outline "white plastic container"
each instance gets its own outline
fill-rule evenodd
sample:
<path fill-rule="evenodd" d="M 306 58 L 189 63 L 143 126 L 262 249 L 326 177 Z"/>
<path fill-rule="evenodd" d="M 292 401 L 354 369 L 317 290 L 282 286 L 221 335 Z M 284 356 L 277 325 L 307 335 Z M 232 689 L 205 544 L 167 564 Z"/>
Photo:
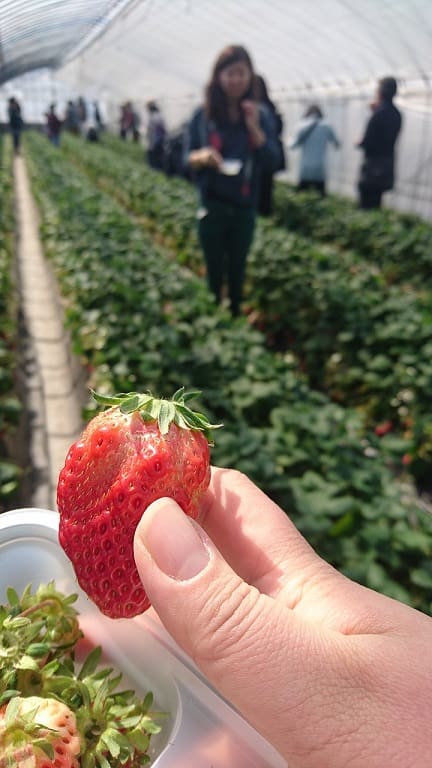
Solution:
<path fill-rule="evenodd" d="M 93 645 L 102 645 L 105 659 L 123 674 L 123 683 L 142 696 L 151 689 L 155 698 L 154 708 L 169 713 L 162 723 L 162 732 L 152 739 L 153 768 L 286 768 L 286 763 L 280 756 L 236 711 L 217 694 L 165 631 L 153 610 L 133 619 L 113 620 L 103 616 L 79 588 L 71 564 L 58 543 L 58 512 L 33 508 L 26 508 L 0 514 L 0 604 L 7 602 L 6 591 L 10 585 L 20 593 L 31 583 L 34 591 L 39 584 L 53 580 L 60 591 L 66 594 L 77 593 L 79 597 L 76 606 L 80 616 L 80 623 L 85 635 Z"/>
<path fill-rule="evenodd" d="M 239 174 L 243 165 L 241 159 L 225 159 L 222 163 L 220 168 L 220 172 L 225 175 L 234 176 Z"/>

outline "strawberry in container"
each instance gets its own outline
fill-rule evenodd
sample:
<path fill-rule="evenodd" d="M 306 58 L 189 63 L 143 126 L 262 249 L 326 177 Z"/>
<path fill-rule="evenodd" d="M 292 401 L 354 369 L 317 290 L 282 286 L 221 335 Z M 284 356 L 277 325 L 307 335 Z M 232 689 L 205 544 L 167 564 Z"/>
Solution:
<path fill-rule="evenodd" d="M 153 697 L 150 692 L 141 699 L 133 690 L 119 688 L 122 674 L 102 664 L 102 648 L 95 645 L 80 663 L 81 646 L 88 646 L 78 622 L 78 613 L 74 606 L 78 594 L 63 595 L 52 582 L 38 586 L 34 593 L 28 584 L 21 596 L 10 586 L 7 591 L 8 602 L 0 607 L 0 768 L 113 768 L 141 766 L 150 761 L 149 748 L 152 735 L 160 731 L 161 727 L 157 720 L 162 715 L 151 712 Z"/>

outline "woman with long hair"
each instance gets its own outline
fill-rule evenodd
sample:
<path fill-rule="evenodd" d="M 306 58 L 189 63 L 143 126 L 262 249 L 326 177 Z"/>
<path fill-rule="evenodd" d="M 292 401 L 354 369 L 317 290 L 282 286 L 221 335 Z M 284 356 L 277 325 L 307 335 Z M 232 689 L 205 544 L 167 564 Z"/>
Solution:
<path fill-rule="evenodd" d="M 249 54 L 242 45 L 230 45 L 223 50 L 216 59 L 205 93 L 205 103 L 194 114 L 188 127 L 187 150 L 187 161 L 192 171 L 199 191 L 200 205 L 197 213 L 200 240 L 206 264 L 208 284 L 217 301 L 221 302 L 223 285 L 226 272 L 228 277 L 228 289 L 231 311 L 234 316 L 239 314 L 244 280 L 246 260 L 253 239 L 260 175 L 263 169 L 273 170 L 278 164 L 279 154 L 276 137 L 265 111 L 260 109 L 255 90 L 256 86 L 254 68 Z"/>

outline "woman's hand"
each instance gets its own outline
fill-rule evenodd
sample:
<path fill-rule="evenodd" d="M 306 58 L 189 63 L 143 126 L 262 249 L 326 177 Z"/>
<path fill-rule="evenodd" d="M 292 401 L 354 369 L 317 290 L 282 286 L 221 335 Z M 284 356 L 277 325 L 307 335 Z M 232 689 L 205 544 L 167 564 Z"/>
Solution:
<path fill-rule="evenodd" d="M 213 168 L 220 171 L 223 161 L 223 157 L 216 149 L 210 146 L 207 146 L 190 152 L 189 157 L 189 165 L 196 170 L 206 167 Z"/>
<path fill-rule="evenodd" d="M 144 586 L 153 605 L 169 632 L 222 694 L 279 750 L 293 768 L 430 768 L 432 749 L 432 618 L 352 582 L 319 558 L 298 532 L 284 512 L 244 476 L 232 470 L 213 468 L 211 485 L 203 501 L 200 525 L 188 519 L 172 499 L 159 499 L 146 510 L 135 535 L 135 559 Z"/>
<path fill-rule="evenodd" d="M 241 107 L 243 111 L 246 126 L 251 137 L 255 147 L 260 147 L 265 143 L 266 137 L 260 126 L 259 117 L 259 106 L 256 101 L 248 100 L 243 100 L 241 103 Z"/>

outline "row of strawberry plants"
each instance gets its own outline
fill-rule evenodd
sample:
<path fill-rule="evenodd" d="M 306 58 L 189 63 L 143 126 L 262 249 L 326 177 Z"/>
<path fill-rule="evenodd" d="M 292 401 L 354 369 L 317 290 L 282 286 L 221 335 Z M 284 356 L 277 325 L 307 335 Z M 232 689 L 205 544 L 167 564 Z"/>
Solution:
<path fill-rule="evenodd" d="M 295 187 L 284 182 L 276 182 L 274 194 L 274 223 L 313 239 L 335 245 L 344 250 L 352 250 L 374 265 L 379 265 L 387 282 L 391 283 L 405 280 L 421 288 L 425 282 L 430 283 L 432 272 L 432 255 L 430 244 L 432 237 L 432 228 L 430 224 L 413 215 L 387 209 L 376 211 L 361 211 L 350 200 L 333 195 L 324 198 L 311 192 L 298 192 Z M 121 142 L 117 137 L 106 134 L 103 143 L 123 159 L 127 158 L 135 164 L 139 179 L 143 166 L 143 149 L 139 145 Z M 171 178 L 173 199 L 184 198 L 189 200 L 193 193 L 188 184 L 180 179 Z M 159 192 L 150 189 L 156 196 Z M 154 201 L 157 207 L 157 196 Z"/>
<path fill-rule="evenodd" d="M 288 184 L 278 183 L 275 188 L 274 203 L 274 220 L 291 231 L 296 231 L 321 241 L 339 245 L 342 249 L 352 249 L 374 263 L 380 265 L 389 280 L 405 280 L 417 286 L 432 282 L 432 226 L 417 217 L 388 209 L 376 211 L 364 211 L 357 208 L 351 201 L 333 196 L 323 198 L 313 193 L 300 193 Z"/>
<path fill-rule="evenodd" d="M 302 361 L 312 386 L 319 388 L 339 403 L 360 408 L 366 415 L 369 426 L 387 434 L 385 445 L 398 463 L 410 464 L 410 471 L 422 487 L 430 475 L 432 460 L 432 416 L 430 412 L 430 392 L 432 384 L 432 333 L 430 291 L 414 293 L 399 285 L 389 285 L 380 268 L 348 251 L 337 252 L 265 222 L 260 222 L 249 262 L 250 291 L 249 302 L 257 311 L 257 320 L 274 347 L 293 349 Z M 138 216 L 144 216 L 144 224 L 177 250 L 178 258 L 198 269 L 201 261 L 195 235 L 193 190 L 182 180 L 165 178 L 140 165 L 131 150 L 125 155 L 120 144 L 110 139 L 107 148 L 83 147 L 72 138 L 66 145 L 66 154 L 84 166 L 87 173 Z"/>
<path fill-rule="evenodd" d="M 116 202 L 101 192 L 39 136 L 27 137 L 33 183 L 42 214 L 44 242 L 62 288 L 67 319 L 76 349 L 90 369 L 89 383 L 97 389 L 124 391 L 133 388 L 150 388 L 164 396 L 180 385 L 203 389 L 202 403 L 210 419 L 226 423 L 218 435 L 214 456 L 215 464 L 235 466 L 249 475 L 288 510 L 313 545 L 328 559 L 355 579 L 430 611 L 432 520 L 420 510 L 402 502 L 398 490 L 379 455 L 375 435 L 365 436 L 358 414 L 331 403 L 324 395 L 311 391 L 290 354 L 276 357 L 265 348 L 263 336 L 242 319 L 234 322 L 223 310 L 216 309 L 202 281 L 177 264 L 136 225 Z"/>
<path fill-rule="evenodd" d="M 14 372 L 16 365 L 17 317 L 12 276 L 13 230 L 13 199 L 12 150 L 10 141 L 0 134 L 0 512 L 4 511 L 13 503 L 20 485 L 21 470 L 11 458 L 11 445 L 12 437 L 21 409 L 20 404 L 15 394 Z"/>
<path fill-rule="evenodd" d="M 324 390 L 335 401 L 358 408 L 365 416 L 368 425 L 383 434 L 388 448 L 394 450 L 396 460 L 408 463 L 412 474 L 421 485 L 430 477 L 432 462 L 432 415 L 430 409 L 430 394 L 432 386 L 432 316 L 430 291 L 416 295 L 400 286 L 387 286 L 380 273 L 367 263 L 355 264 L 348 253 L 341 253 L 336 262 L 333 253 L 283 232 L 279 227 L 263 226 L 257 234 L 251 259 L 254 287 L 254 298 L 265 326 L 271 333 L 276 346 L 290 346 L 302 360 L 312 385 Z"/>
<path fill-rule="evenodd" d="M 191 263 L 192 254 L 194 250 L 193 263 L 197 269 L 202 260 L 195 240 L 196 206 L 196 194 L 192 185 L 180 178 L 167 178 L 162 174 L 149 168 L 143 161 L 140 150 L 136 145 L 126 144 L 113 137 L 106 137 L 100 145 L 90 146 L 71 136 L 65 136 L 62 146 L 62 153 L 67 155 L 77 166 L 82 168 L 98 186 L 114 196 L 130 211 L 138 217 L 143 217 L 146 228 L 154 234 L 163 237 L 164 244 L 174 249 L 180 261 Z"/>

